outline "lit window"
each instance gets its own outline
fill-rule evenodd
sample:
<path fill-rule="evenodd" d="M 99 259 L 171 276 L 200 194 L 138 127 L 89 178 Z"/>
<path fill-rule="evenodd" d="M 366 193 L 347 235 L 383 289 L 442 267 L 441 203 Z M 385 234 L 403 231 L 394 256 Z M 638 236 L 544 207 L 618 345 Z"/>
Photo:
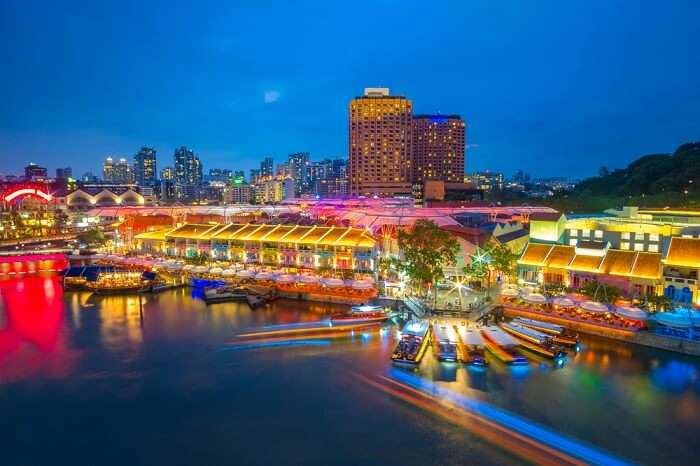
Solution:
<path fill-rule="evenodd" d="M 649 241 L 659 241 L 659 235 L 657 234 L 649 234 Z"/>
<path fill-rule="evenodd" d="M 578 240 L 573 238 L 569 240 L 569 245 L 574 246 L 577 244 Z"/>
<path fill-rule="evenodd" d="M 603 237 L 603 231 L 601 230 L 595 230 L 594 235 L 596 239 L 602 239 Z"/>
<path fill-rule="evenodd" d="M 651 252 L 657 252 L 659 251 L 659 247 L 658 244 L 650 244 L 648 247 L 648 251 Z"/>
<path fill-rule="evenodd" d="M 621 238 L 624 240 L 629 240 L 630 238 L 630 232 L 622 232 L 621 234 Z"/>
<path fill-rule="evenodd" d="M 629 250 L 630 248 L 630 243 L 625 241 L 621 243 L 621 249 L 625 250 Z"/>
<path fill-rule="evenodd" d="M 589 237 L 590 235 L 590 230 L 586 229 L 582 229 L 581 232 L 581 236 L 584 237 Z"/>
<path fill-rule="evenodd" d="M 644 243 L 635 243 L 634 246 L 634 250 L 637 251 L 644 251 Z"/>
<path fill-rule="evenodd" d="M 578 235 L 578 230 L 574 229 L 571 229 L 569 235 L 570 233 L 570 237 L 577 237 Z"/>

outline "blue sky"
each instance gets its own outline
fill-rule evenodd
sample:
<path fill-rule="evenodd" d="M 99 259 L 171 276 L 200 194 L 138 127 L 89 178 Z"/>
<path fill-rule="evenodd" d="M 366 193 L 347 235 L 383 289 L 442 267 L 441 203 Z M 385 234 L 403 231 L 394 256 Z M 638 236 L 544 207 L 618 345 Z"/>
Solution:
<path fill-rule="evenodd" d="M 98 172 L 105 155 L 132 156 L 142 144 L 157 148 L 159 167 L 172 164 L 173 148 L 185 144 L 201 156 L 205 166 L 248 170 L 269 154 L 281 161 L 291 152 L 310 151 L 313 158 L 347 155 L 347 103 L 365 87 L 384 86 L 413 100 L 415 113 L 459 113 L 468 121 L 467 171 L 490 169 L 511 173 L 521 168 L 534 174 L 580 176 L 595 174 L 601 165 L 619 167 L 642 154 L 671 151 L 683 142 L 700 139 L 700 34 L 696 23 L 700 15 L 700 2 L 623 1 L 419 2 L 404 1 L 350 2 L 176 2 L 49 2 L 0 0 L 0 100 L 0 174 L 17 172 L 30 160 L 53 167 L 70 165 L 78 175 L 87 170 Z"/>

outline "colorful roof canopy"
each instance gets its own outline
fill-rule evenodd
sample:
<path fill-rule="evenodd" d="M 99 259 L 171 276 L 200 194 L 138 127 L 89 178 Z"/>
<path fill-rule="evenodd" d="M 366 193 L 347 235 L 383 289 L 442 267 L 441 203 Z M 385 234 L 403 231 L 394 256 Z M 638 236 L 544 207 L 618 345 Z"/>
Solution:
<path fill-rule="evenodd" d="M 293 226 L 285 225 L 253 224 L 186 224 L 178 228 L 144 233 L 136 236 L 136 239 L 147 240 L 158 240 L 163 241 L 167 239 L 215 240 L 226 241 L 230 240 L 247 241 L 258 241 L 272 243 L 289 243 L 310 244 L 326 246 L 342 246 L 371 248 L 375 246 L 376 241 L 371 234 L 363 229 L 348 227 L 305 226 L 297 225 Z"/>
<path fill-rule="evenodd" d="M 696 268 L 700 268 L 700 238 L 691 238 L 673 237 L 671 241 L 665 261 L 667 265 Z"/>
<path fill-rule="evenodd" d="M 661 275 L 661 254 L 657 253 L 630 251 L 614 250 L 608 249 L 604 256 L 594 255 L 576 254 L 574 247 L 565 245 L 530 243 L 519 260 L 519 265 L 528 265 L 541 267 L 558 268 L 584 272 L 652 279 L 658 279 Z"/>

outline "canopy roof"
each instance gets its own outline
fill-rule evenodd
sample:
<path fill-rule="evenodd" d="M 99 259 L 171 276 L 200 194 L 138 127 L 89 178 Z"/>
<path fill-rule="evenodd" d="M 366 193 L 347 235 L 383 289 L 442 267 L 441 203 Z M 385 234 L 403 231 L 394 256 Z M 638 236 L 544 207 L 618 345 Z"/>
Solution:
<path fill-rule="evenodd" d="M 288 243 L 311 244 L 329 246 L 374 247 L 376 242 L 372 235 L 364 229 L 349 227 L 332 227 L 318 226 L 251 224 L 186 224 L 174 229 L 143 233 L 136 236 L 136 239 L 149 240 L 183 239 L 210 240 L 214 239 L 224 241 L 232 240 L 247 241 L 258 241 L 272 243 Z"/>
<path fill-rule="evenodd" d="M 692 238 L 672 237 L 671 241 L 665 261 L 667 265 L 696 268 L 700 268 L 700 238 Z"/>
<path fill-rule="evenodd" d="M 658 279 L 661 275 L 661 254 L 657 253 L 618 250 L 608 249 L 604 256 L 580 254 L 576 254 L 574 246 L 530 243 L 519 260 L 519 265 L 529 265 L 541 267 L 560 268 L 576 271 L 650 279 Z"/>

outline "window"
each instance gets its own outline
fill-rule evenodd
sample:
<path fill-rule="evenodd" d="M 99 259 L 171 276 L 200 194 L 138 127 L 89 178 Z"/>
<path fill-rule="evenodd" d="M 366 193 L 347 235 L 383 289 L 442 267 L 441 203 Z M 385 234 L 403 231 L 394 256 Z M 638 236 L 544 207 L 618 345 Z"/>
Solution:
<path fill-rule="evenodd" d="M 649 241 L 659 242 L 659 235 L 657 234 L 649 234 Z"/>
<path fill-rule="evenodd" d="M 577 237 L 578 235 L 578 230 L 574 229 L 570 229 L 569 233 L 570 237 Z"/>
<path fill-rule="evenodd" d="M 638 242 L 634 244 L 634 250 L 637 251 L 644 251 L 644 243 L 640 243 Z"/>
<path fill-rule="evenodd" d="M 659 251 L 659 247 L 658 244 L 649 244 L 648 249 L 649 252 L 657 252 Z"/>
<path fill-rule="evenodd" d="M 581 236 L 584 237 L 589 237 L 590 235 L 590 230 L 586 229 L 582 229 L 581 232 Z"/>
<path fill-rule="evenodd" d="M 630 238 L 630 232 L 622 232 L 621 234 L 621 238 L 624 240 L 629 240 Z"/>
<path fill-rule="evenodd" d="M 602 239 L 603 237 L 603 231 L 601 230 L 595 230 L 594 235 L 595 238 L 598 239 Z"/>
<path fill-rule="evenodd" d="M 569 245 L 574 246 L 577 244 L 578 240 L 574 238 L 571 238 L 569 241 Z"/>
<path fill-rule="evenodd" d="M 626 241 L 622 241 L 624 242 L 621 242 L 621 249 L 625 250 L 629 250 L 630 248 L 630 243 Z"/>

